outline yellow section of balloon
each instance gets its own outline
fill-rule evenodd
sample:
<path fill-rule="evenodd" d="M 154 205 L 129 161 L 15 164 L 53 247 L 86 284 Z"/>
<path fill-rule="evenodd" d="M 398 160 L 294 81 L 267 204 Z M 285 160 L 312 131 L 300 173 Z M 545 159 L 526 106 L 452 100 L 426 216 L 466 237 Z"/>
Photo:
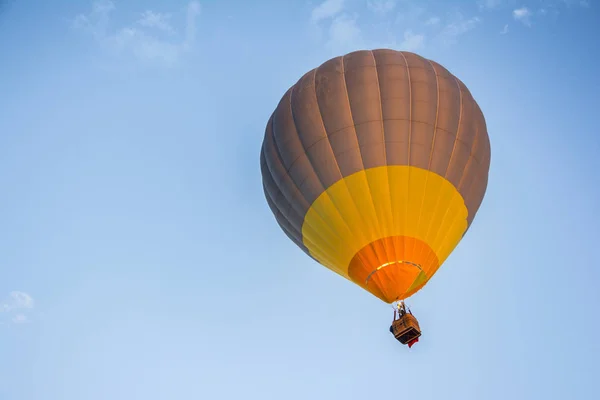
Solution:
<path fill-rule="evenodd" d="M 467 228 L 467 210 L 462 197 L 453 185 L 438 174 L 413 166 L 382 166 L 357 172 L 337 182 L 320 195 L 310 208 L 306 215 L 302 229 L 303 241 L 313 257 L 325 266 L 348 279 L 348 265 L 355 254 L 365 246 L 379 239 L 392 236 L 403 236 L 414 237 L 427 243 L 438 257 L 440 265 L 444 262 L 459 242 Z"/>

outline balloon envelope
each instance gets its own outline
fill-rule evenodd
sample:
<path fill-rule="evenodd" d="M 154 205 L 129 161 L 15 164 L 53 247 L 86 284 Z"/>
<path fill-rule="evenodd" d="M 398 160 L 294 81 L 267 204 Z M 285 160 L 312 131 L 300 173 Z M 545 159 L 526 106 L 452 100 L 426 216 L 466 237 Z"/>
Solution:
<path fill-rule="evenodd" d="M 412 53 L 381 49 L 372 51 L 359 51 L 331 59 L 307 73 L 285 93 L 268 122 L 260 157 L 264 191 L 268 203 L 280 227 L 295 244 L 316 261 L 346 278 L 388 303 L 407 298 L 423 287 L 441 266 L 469 228 L 482 202 L 487 186 L 491 152 L 489 139 L 483 114 L 465 85 L 441 65 Z"/>

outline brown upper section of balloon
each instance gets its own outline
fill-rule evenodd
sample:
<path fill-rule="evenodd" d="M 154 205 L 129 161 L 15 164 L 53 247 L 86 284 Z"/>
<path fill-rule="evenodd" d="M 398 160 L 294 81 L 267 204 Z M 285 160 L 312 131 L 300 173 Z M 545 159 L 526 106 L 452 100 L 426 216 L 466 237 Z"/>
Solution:
<path fill-rule="evenodd" d="M 261 166 L 266 197 L 282 229 L 302 248 L 302 225 L 305 214 L 314 200 L 335 182 L 360 170 L 387 165 L 408 165 L 430 170 L 445 178 L 455 186 L 464 199 L 468 212 L 469 226 L 477 211 L 486 191 L 490 161 L 490 144 L 483 113 L 465 85 L 441 65 L 413 53 L 381 49 L 372 51 L 359 51 L 331 59 L 307 73 L 286 92 L 267 124 L 261 155 Z"/>

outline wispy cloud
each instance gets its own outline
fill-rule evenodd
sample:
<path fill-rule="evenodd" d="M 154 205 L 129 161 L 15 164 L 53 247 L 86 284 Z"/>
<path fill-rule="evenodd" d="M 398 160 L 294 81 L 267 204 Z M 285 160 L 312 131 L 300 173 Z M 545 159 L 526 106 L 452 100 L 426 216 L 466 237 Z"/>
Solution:
<path fill-rule="evenodd" d="M 417 23 L 421 23 L 427 12 L 426 8 L 423 7 L 415 2 L 410 2 L 404 1 L 398 8 L 398 12 L 396 16 L 395 22 L 400 25 L 404 25 Z"/>
<path fill-rule="evenodd" d="M 21 324 L 30 322 L 29 318 L 25 315 L 23 314 L 17 314 L 12 318 L 12 322 L 16 324 Z"/>
<path fill-rule="evenodd" d="M 338 55 L 359 49 L 388 47 L 411 51 L 421 48 L 425 40 L 425 34 L 416 33 L 411 29 L 404 29 L 402 37 L 399 41 L 391 29 L 387 30 L 387 41 L 382 42 L 381 37 L 367 39 L 359 23 L 360 14 L 356 13 L 351 13 L 346 9 L 346 5 L 343 1 L 327 0 L 313 9 L 310 19 L 311 23 L 325 33 L 324 44 L 333 54 Z M 366 4 L 369 10 L 381 16 L 389 15 L 396 5 L 396 1 L 384 0 L 371 0 Z"/>
<path fill-rule="evenodd" d="M 589 0 L 537 0 L 538 4 L 534 6 L 533 1 L 513 0 L 477 0 L 473 2 L 476 6 L 471 15 L 466 6 L 459 5 L 457 1 L 444 1 L 434 8 L 427 8 L 429 3 L 412 0 L 366 0 L 356 1 L 334 0 L 321 0 L 311 11 L 309 20 L 310 32 L 315 33 L 319 41 L 333 53 L 338 54 L 363 48 L 377 48 L 384 47 L 415 50 L 426 47 L 449 46 L 457 44 L 463 36 L 470 34 L 484 24 L 484 19 L 495 14 L 499 17 L 503 14 L 531 28 L 534 20 L 553 10 L 571 6 L 589 7 Z M 498 33 L 502 35 L 508 35 L 510 21 L 504 21 Z"/>
<path fill-rule="evenodd" d="M 405 31 L 403 36 L 404 38 L 400 45 L 400 50 L 413 51 L 420 49 L 424 45 L 425 37 L 423 34 L 415 34 L 410 30 Z"/>
<path fill-rule="evenodd" d="M 396 6 L 396 0 L 367 0 L 367 5 L 370 10 L 375 13 L 381 15 L 385 15 L 393 11 Z"/>
<path fill-rule="evenodd" d="M 317 23 L 324 19 L 331 18 L 335 16 L 341 12 L 344 6 L 344 0 L 326 0 L 313 9 L 311 15 L 311 20 L 313 23 Z"/>
<path fill-rule="evenodd" d="M 12 291 L 5 300 L 0 303 L 0 312 L 8 316 L 8 321 L 2 320 L 2 324 L 9 321 L 17 324 L 22 323 L 29 322 L 29 318 L 27 317 L 26 313 L 31 311 L 34 307 L 35 303 L 33 298 L 27 293 L 20 291 Z"/>
<path fill-rule="evenodd" d="M 116 10 L 115 3 L 110 0 L 95 0 L 89 13 L 76 16 L 73 22 L 73 27 L 78 30 L 90 34 L 101 47 L 115 54 L 127 54 L 132 55 L 139 60 L 148 61 L 157 61 L 165 65 L 174 65 L 179 61 L 183 53 L 187 52 L 195 42 L 196 36 L 196 21 L 200 11 L 200 5 L 197 1 L 193 1 L 188 4 L 186 12 L 186 20 L 183 33 L 179 33 L 177 29 L 171 24 L 171 14 L 161 13 L 148 10 L 140 14 L 139 18 L 130 24 L 116 29 L 110 29 L 111 14 Z"/>
<path fill-rule="evenodd" d="M 481 22 L 480 17 L 476 16 L 470 18 L 466 18 L 460 13 L 455 13 L 448 23 L 444 26 L 443 30 L 440 32 L 439 37 L 444 43 L 449 44 L 453 44 L 457 42 L 458 38 L 473 29 L 477 27 Z"/>
<path fill-rule="evenodd" d="M 459 13 L 449 14 L 444 18 L 428 11 L 422 4 L 410 1 L 390 0 L 368 0 L 363 3 L 364 10 L 369 12 L 363 15 L 356 9 L 357 3 L 346 2 L 339 0 L 326 0 L 315 7 L 311 12 L 310 21 L 313 31 L 318 33 L 319 39 L 333 54 L 339 54 L 363 48 L 378 48 L 385 47 L 413 51 L 423 48 L 429 42 L 427 37 L 432 37 L 434 42 L 445 45 L 456 43 L 460 36 L 475 28 L 481 21 L 479 17 L 475 16 L 468 18 Z M 378 17 L 377 23 L 373 24 L 372 13 Z"/>
<path fill-rule="evenodd" d="M 361 30 L 358 26 L 356 15 L 352 16 L 347 14 L 343 14 L 334 18 L 329 29 L 329 35 L 327 45 L 333 52 L 341 53 L 351 51 L 364 45 L 364 41 Z"/>
<path fill-rule="evenodd" d="M 34 301 L 32 297 L 28 294 L 24 292 L 18 291 L 12 291 L 9 295 L 8 299 L 0 303 L 0 311 L 9 312 L 14 310 L 25 309 L 32 309 L 34 306 Z"/>
<path fill-rule="evenodd" d="M 424 23 L 427 25 L 436 25 L 440 23 L 440 18 L 436 16 L 432 17 L 431 17 Z"/>
<path fill-rule="evenodd" d="M 527 26 L 531 26 L 531 22 L 530 19 L 532 14 L 530 10 L 526 7 L 521 7 L 523 8 L 514 9 L 512 14 L 514 19 L 521 22 L 525 25 Z"/>
<path fill-rule="evenodd" d="M 358 24 L 358 13 L 350 14 L 345 9 L 345 0 L 326 0 L 318 5 L 311 11 L 310 22 L 312 27 L 317 34 L 320 40 L 324 40 L 325 46 L 334 54 L 339 54 L 355 50 L 360 47 L 364 46 L 364 41 L 362 36 L 362 32 Z"/>
<path fill-rule="evenodd" d="M 172 33 L 174 32 L 174 30 L 170 23 L 171 15 L 167 14 L 160 13 L 149 10 L 148 10 L 143 13 L 138 21 L 138 24 L 145 27 L 154 28 L 167 32 Z"/>

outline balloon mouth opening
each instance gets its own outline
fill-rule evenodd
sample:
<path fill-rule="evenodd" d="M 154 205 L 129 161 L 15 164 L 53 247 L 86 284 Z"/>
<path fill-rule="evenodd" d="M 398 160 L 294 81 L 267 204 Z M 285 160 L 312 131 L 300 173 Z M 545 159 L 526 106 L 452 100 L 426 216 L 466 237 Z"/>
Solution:
<path fill-rule="evenodd" d="M 370 272 L 365 281 L 365 284 L 368 289 L 369 283 L 369 282 L 372 276 L 379 271 L 387 267 L 394 266 L 412 266 L 418 268 L 419 272 L 423 272 L 423 270 L 420 264 L 409 261 L 403 260 L 394 260 L 396 261 L 392 261 L 384 263 L 380 265 L 372 271 Z"/>
<path fill-rule="evenodd" d="M 370 272 L 367 277 L 364 285 L 367 290 L 372 293 L 378 293 L 380 298 L 387 303 L 391 303 L 395 301 L 400 301 L 410 296 L 410 289 L 419 278 L 421 276 L 426 276 L 420 264 L 411 261 L 403 260 L 394 260 L 382 264 Z"/>

